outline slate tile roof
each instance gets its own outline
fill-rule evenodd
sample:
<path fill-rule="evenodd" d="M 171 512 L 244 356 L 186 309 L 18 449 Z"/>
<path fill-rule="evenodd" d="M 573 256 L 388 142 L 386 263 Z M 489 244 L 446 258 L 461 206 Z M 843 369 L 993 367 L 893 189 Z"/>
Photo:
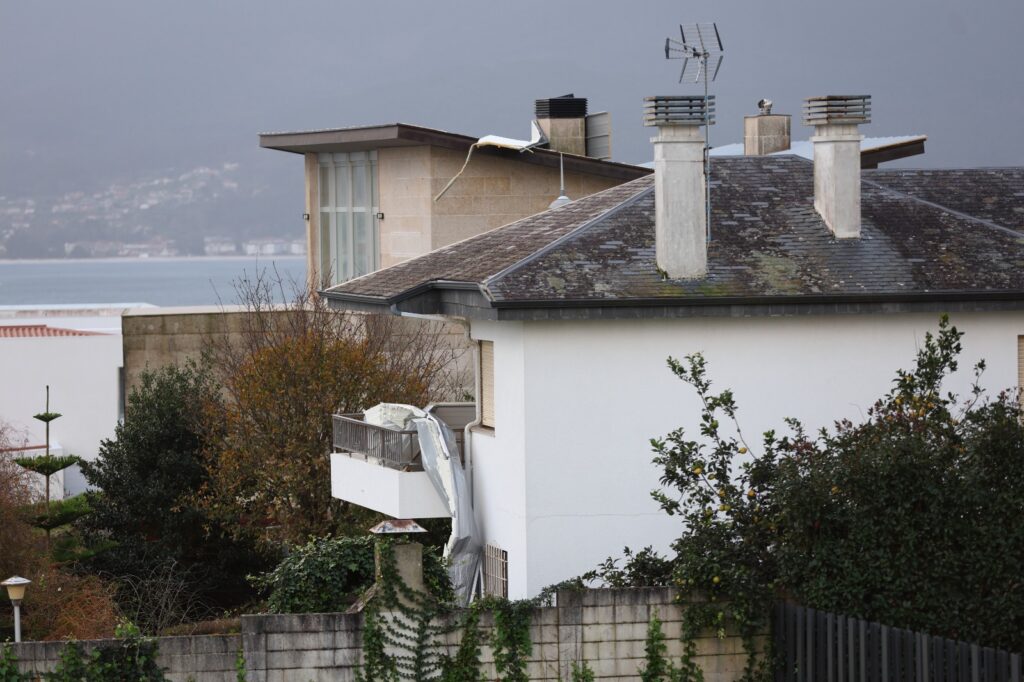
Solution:
<path fill-rule="evenodd" d="M 1024 233 L 1024 168 L 984 168 L 980 169 L 935 170 L 870 170 L 863 173 L 864 179 L 939 205 L 1002 225 Z"/>
<path fill-rule="evenodd" d="M 329 296 L 344 298 L 350 294 L 387 300 L 431 282 L 452 281 L 478 284 L 496 305 L 537 303 L 677 300 L 694 302 L 733 299 L 833 297 L 892 297 L 949 294 L 968 296 L 997 292 L 1024 296 L 1024 232 L 1018 235 L 1024 198 L 1024 169 L 973 171 L 866 171 L 862 188 L 862 238 L 836 241 L 813 207 L 813 165 L 794 156 L 718 158 L 712 165 L 712 239 L 708 252 L 709 276 L 695 281 L 663 280 L 655 266 L 653 177 L 644 177 L 330 289 Z M 968 210 L 982 213 L 979 220 L 965 214 Z M 941 201 L 954 205 L 950 211 L 938 205 Z"/>

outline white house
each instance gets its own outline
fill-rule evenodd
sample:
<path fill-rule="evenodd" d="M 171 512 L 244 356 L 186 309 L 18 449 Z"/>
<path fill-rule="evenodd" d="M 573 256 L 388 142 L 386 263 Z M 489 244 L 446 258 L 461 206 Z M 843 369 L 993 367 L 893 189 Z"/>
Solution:
<path fill-rule="evenodd" d="M 59 440 L 59 446 L 50 450 L 58 454 L 73 454 L 89 460 L 96 458 L 102 439 L 112 438 L 121 412 L 121 391 L 122 343 L 120 334 L 69 328 L 75 318 L 52 318 L 68 327 L 34 321 L 30 324 L 11 324 L 25 321 L 16 317 L 0 321 L 0 419 L 12 426 L 27 441 L 14 443 L 32 455 L 41 454 L 45 443 L 45 425 L 34 419 L 34 415 L 45 411 L 46 386 L 51 386 L 50 410 L 63 415 L 51 423 L 51 447 Z M 65 471 L 54 483 L 63 491 L 74 494 L 85 490 L 87 484 L 76 466 Z M 95 318 L 95 324 L 105 324 L 102 318 Z"/>
<path fill-rule="evenodd" d="M 794 155 L 723 157 L 711 161 L 710 241 L 706 219 L 702 98 L 656 98 L 649 103 L 647 124 L 656 126 L 655 173 L 330 288 L 322 293 L 335 307 L 460 319 L 479 346 L 477 418 L 465 428 L 464 455 L 476 517 L 487 547 L 486 586 L 520 598 L 593 567 L 605 557 L 650 544 L 663 549 L 679 532 L 679 521 L 663 514 L 650 497 L 660 473 L 651 462 L 649 440 L 683 425 L 696 433 L 698 406 L 694 392 L 668 372 L 665 358 L 703 352 L 716 387 L 734 389 L 746 435 L 783 426 L 783 417 L 797 417 L 813 429 L 844 417 L 859 419 L 889 387 L 897 369 L 910 367 L 926 332 L 946 313 L 965 334 L 962 367 L 985 358 L 984 386 L 993 391 L 1021 384 L 1024 340 L 1024 168 L 960 170 L 861 170 L 858 125 L 868 118 L 865 98 L 809 99 L 805 122 L 815 127 L 813 162 Z M 354 500 L 356 490 L 386 513 L 435 515 L 431 488 L 414 483 L 420 472 L 383 468 L 373 459 L 335 455 L 335 495 Z M 964 375 L 948 388 L 965 392 L 970 380 Z"/>

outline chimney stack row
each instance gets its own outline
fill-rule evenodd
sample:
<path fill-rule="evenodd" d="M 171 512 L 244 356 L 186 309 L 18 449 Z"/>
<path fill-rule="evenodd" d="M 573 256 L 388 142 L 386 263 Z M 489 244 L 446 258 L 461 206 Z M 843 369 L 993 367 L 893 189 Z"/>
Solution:
<path fill-rule="evenodd" d="M 714 123 L 714 97 L 692 96 L 658 96 L 645 98 L 645 125 L 658 127 L 658 134 L 651 139 L 654 146 L 656 249 L 657 267 L 672 279 L 697 279 L 707 275 L 707 179 L 705 175 L 705 139 L 700 127 Z M 809 97 L 804 104 L 804 123 L 816 129 L 812 139 L 814 155 L 814 206 L 836 239 L 859 238 L 861 233 L 860 135 L 858 125 L 870 122 L 870 96 L 865 95 Z M 749 155 L 764 155 L 790 149 L 790 116 L 770 114 L 771 101 L 761 100 L 761 115 L 745 117 L 744 152 Z"/>

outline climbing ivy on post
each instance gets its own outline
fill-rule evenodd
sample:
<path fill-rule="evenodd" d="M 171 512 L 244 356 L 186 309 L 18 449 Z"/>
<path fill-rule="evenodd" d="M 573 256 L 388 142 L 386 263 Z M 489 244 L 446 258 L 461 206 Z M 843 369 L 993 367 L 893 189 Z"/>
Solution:
<path fill-rule="evenodd" d="M 422 680 L 435 679 L 443 672 L 444 657 L 439 646 L 440 637 L 454 630 L 449 626 L 435 624 L 441 616 L 450 611 L 452 605 L 431 594 L 412 590 L 399 576 L 392 543 L 381 540 L 378 546 L 380 573 L 374 591 L 370 608 L 365 612 L 363 638 L 364 665 L 357 678 L 363 682 L 388 681 L 402 679 Z"/>

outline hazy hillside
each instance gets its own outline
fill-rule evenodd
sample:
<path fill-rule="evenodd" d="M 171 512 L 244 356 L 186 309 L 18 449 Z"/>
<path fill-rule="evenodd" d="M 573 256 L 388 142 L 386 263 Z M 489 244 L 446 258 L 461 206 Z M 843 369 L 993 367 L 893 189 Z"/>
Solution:
<path fill-rule="evenodd" d="M 217 237 L 229 243 L 257 238 L 299 239 L 303 237 L 301 220 L 284 221 L 269 216 L 282 216 L 281 204 L 295 204 L 298 213 L 301 195 L 291 196 L 291 187 L 282 189 L 272 182 L 252 177 L 236 162 L 226 162 L 216 167 L 200 166 L 180 171 L 171 170 L 116 182 L 88 191 L 84 189 L 51 195 L 44 194 L 0 195 L 0 258 L 52 258 L 129 255 L 137 252 L 195 255 L 204 253 L 204 237 Z"/>

